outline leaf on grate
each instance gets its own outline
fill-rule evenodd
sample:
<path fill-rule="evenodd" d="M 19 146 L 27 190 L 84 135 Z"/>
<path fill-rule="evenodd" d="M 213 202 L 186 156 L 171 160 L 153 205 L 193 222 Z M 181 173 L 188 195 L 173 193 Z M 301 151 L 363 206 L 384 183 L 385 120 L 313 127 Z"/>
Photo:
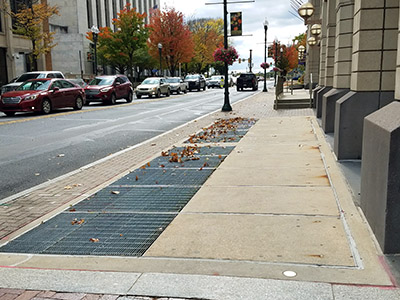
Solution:
<path fill-rule="evenodd" d="M 91 238 L 88 240 L 95 243 L 100 241 L 99 240 L 98 238 L 97 238 Z"/>

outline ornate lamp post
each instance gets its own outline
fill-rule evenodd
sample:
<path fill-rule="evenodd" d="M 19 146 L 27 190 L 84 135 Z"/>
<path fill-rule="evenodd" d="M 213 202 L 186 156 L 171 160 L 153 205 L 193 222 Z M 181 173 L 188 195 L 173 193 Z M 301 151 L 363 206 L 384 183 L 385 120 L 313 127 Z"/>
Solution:
<path fill-rule="evenodd" d="M 159 76 L 161 76 L 162 64 L 162 49 L 163 45 L 160 43 L 158 43 L 159 55 Z"/>
<path fill-rule="evenodd" d="M 321 34 L 322 29 L 320 24 L 313 24 L 310 29 L 310 31 L 313 36 L 317 36 Z"/>
<path fill-rule="evenodd" d="M 266 64 L 267 60 L 267 32 L 269 23 L 268 22 L 266 18 L 263 24 L 264 26 L 265 36 L 264 53 L 264 61 Z M 266 67 L 264 70 L 264 85 L 263 92 L 268 92 L 266 82 Z"/>
<path fill-rule="evenodd" d="M 98 35 L 100 32 L 100 31 L 97 26 L 93 25 L 91 28 L 91 31 L 93 35 L 94 49 L 94 72 L 96 76 L 98 75 L 97 64 L 97 47 Z"/>
<path fill-rule="evenodd" d="M 309 37 L 307 40 L 308 45 L 311 46 L 315 46 L 317 43 L 317 41 L 315 37 Z"/>

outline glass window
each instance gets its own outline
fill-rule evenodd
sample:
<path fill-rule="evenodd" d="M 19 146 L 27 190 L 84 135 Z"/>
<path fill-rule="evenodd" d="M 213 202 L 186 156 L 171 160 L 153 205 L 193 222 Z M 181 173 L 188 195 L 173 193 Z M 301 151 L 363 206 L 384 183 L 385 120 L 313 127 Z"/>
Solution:
<path fill-rule="evenodd" d="M 99 28 L 102 27 L 101 18 L 101 11 L 100 0 L 96 0 L 96 9 L 97 25 Z"/>
<path fill-rule="evenodd" d="M 60 82 L 63 88 L 71 88 L 75 87 L 73 84 L 65 80 L 60 80 L 56 82 Z"/>
<path fill-rule="evenodd" d="M 88 84 L 91 85 L 112 85 L 114 80 L 114 78 L 95 78 Z"/>
<path fill-rule="evenodd" d="M 150 78 L 146 79 L 141 83 L 144 84 L 157 84 L 161 81 L 159 79 L 155 79 Z"/>
<path fill-rule="evenodd" d="M 105 18 L 106 26 L 109 27 L 110 27 L 110 13 L 109 4 L 109 0 L 104 0 L 105 14 Z"/>
<path fill-rule="evenodd" d="M 64 78 L 62 74 L 60 73 L 54 73 L 54 78 Z"/>
<path fill-rule="evenodd" d="M 87 16 L 88 28 L 92 28 L 91 27 L 93 24 L 93 20 L 92 5 L 91 0 L 86 0 L 87 10 Z"/>
<path fill-rule="evenodd" d="M 21 91 L 26 90 L 47 90 L 51 82 L 50 80 L 39 80 L 37 81 L 27 81 L 17 88 L 17 90 Z"/>

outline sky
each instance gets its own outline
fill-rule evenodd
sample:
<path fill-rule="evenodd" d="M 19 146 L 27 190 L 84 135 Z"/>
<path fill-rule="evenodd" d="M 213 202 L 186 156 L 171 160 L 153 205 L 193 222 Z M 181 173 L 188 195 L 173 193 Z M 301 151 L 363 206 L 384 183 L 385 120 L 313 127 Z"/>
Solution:
<path fill-rule="evenodd" d="M 303 21 L 292 15 L 293 11 L 290 6 L 290 0 L 256 0 L 253 2 L 228 4 L 228 12 L 242 12 L 243 25 L 242 26 L 243 36 L 230 38 L 239 54 L 239 57 L 247 59 L 250 57 L 250 49 L 252 50 L 253 66 L 253 72 L 261 71 L 260 65 L 264 60 L 264 44 L 265 36 L 263 23 L 266 17 L 269 23 L 267 33 L 267 44 L 272 43 L 275 38 L 285 44 L 291 44 L 294 37 L 306 31 Z M 207 5 L 204 3 L 222 3 L 222 0 L 161 0 L 161 8 L 169 7 L 173 7 L 184 14 L 187 19 L 204 18 L 223 18 L 223 4 Z M 244 72 L 249 70 L 247 63 L 240 63 L 236 62 L 230 67 L 230 71 Z M 228 0 L 228 3 L 237 1 L 239 0 Z M 272 62 L 269 58 L 267 61 Z"/>

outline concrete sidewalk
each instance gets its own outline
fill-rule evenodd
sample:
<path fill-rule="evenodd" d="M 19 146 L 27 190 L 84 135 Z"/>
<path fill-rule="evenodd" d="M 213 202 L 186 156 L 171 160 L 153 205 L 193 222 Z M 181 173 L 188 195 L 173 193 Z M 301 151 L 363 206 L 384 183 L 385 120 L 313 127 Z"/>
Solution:
<path fill-rule="evenodd" d="M 233 106 L 234 112 L 227 114 L 215 113 L 144 144 L 53 182 L 51 186 L 52 192 L 59 195 L 60 201 L 43 207 L 46 211 L 38 218 L 27 214 L 28 224 L 20 224 L 14 229 L 4 227 L 3 231 L 9 232 L 2 243 L 28 230 L 37 224 L 98 190 L 172 145 L 179 146 L 191 134 L 211 123 L 214 119 L 240 116 L 259 119 L 255 124 L 187 205 L 142 257 L 111 257 L 14 254 L 0 254 L 0 288 L 7 288 L 39 291 L 30 298 L 17 294 L 20 299 L 90 299 L 88 293 L 117 296 L 121 299 L 139 299 L 138 296 L 201 299 L 400 299 L 400 294 L 362 215 L 354 204 L 352 195 L 311 109 L 273 111 L 273 93 L 259 94 Z M 35 203 L 40 203 L 49 187 L 43 186 L 6 203 L 22 218 L 27 197 L 34 197 Z M 39 296 L 41 290 L 75 293 L 57 297 L 51 293 L 46 297 Z M 74 193 L 64 187 L 79 183 L 82 176 L 92 179 L 83 186 L 74 186 Z M 11 297 L 0 289 L 0 299 L 19 299 Z"/>

